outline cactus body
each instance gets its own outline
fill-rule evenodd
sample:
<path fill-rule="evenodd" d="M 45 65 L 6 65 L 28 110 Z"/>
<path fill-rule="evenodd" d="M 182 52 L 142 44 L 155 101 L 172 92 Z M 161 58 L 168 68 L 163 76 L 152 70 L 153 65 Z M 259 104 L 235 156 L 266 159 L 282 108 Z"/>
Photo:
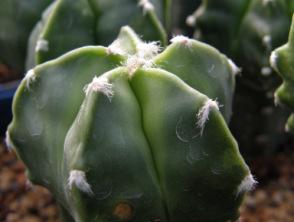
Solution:
<path fill-rule="evenodd" d="M 27 69 L 34 67 L 36 65 L 55 58 L 69 51 L 82 46 L 91 45 L 108 45 L 114 40 L 118 33 L 120 28 L 125 25 L 129 25 L 147 40 L 156 40 L 166 44 L 166 35 L 162 25 L 165 23 L 166 15 L 169 5 L 167 0 L 143 0 L 139 1 L 135 0 L 125 0 L 121 1 L 111 0 L 107 1 L 97 0 L 77 0 L 73 2 L 70 0 L 58 0 L 52 4 L 44 15 L 42 20 L 38 23 L 30 38 L 27 60 L 26 63 Z"/>
<path fill-rule="evenodd" d="M 291 29 L 289 35 L 288 43 L 273 51 L 270 60 L 272 66 L 277 72 L 283 80 L 283 84 L 276 90 L 275 95 L 275 99 L 276 103 L 280 104 L 284 104 L 290 108 L 293 112 L 294 106 L 294 102 L 293 104 L 294 98 L 294 76 L 293 78 L 294 72 L 294 58 L 293 54 L 294 46 L 294 18 L 293 16 Z M 286 129 L 293 132 L 294 130 L 294 116 L 292 113 L 288 120 L 287 124 Z"/>
<path fill-rule="evenodd" d="M 228 0 L 216 1 L 206 0 L 194 15 L 196 20 L 196 27 L 200 32 L 200 39 L 214 46 L 227 55 L 234 59 L 238 65 L 242 67 L 246 75 L 252 75 L 257 76 L 260 74 L 269 75 L 271 71 L 268 60 L 271 50 L 286 41 L 288 30 L 290 26 L 292 14 L 294 11 L 294 5 L 292 0 L 277 0 L 273 1 L 259 0 L 252 1 L 248 0 L 226 1 Z"/>
<path fill-rule="evenodd" d="M 279 107 L 275 107 L 273 98 L 275 88 L 280 84 L 280 79 L 275 75 L 273 75 L 274 71 L 269 64 L 269 59 L 271 51 L 276 47 L 286 42 L 288 30 L 290 26 L 292 13 L 294 12 L 294 2 L 291 0 L 277 0 L 273 1 L 261 0 L 239 0 L 233 1 L 223 0 L 217 1 L 209 0 L 205 0 L 195 13 L 191 16 L 195 21 L 195 37 L 214 46 L 234 60 L 238 66 L 242 69 L 242 74 L 237 79 L 237 83 L 234 107 L 234 115 L 231 122 L 231 128 L 238 141 L 243 152 L 251 155 L 255 155 L 261 152 L 269 153 L 274 151 L 279 145 L 289 139 L 284 132 L 283 124 L 288 115 Z M 238 130 L 242 127 L 243 131 Z"/>
<path fill-rule="evenodd" d="M 38 66 L 29 72 L 18 90 L 13 105 L 14 119 L 9 127 L 7 140 L 10 145 L 14 147 L 27 166 L 29 178 L 32 182 L 49 188 L 73 221 L 167 221 L 171 222 L 222 221 L 234 220 L 238 218 L 238 208 L 245 192 L 255 184 L 247 166 L 239 153 L 237 145 L 228 128 L 222 115 L 229 116 L 230 111 L 221 107 L 215 100 L 218 95 L 218 100 L 224 107 L 229 106 L 233 85 L 233 69 L 226 57 L 211 47 L 197 41 L 182 37 L 176 37 L 163 53 L 158 54 L 158 46 L 154 43 L 144 43 L 128 28 L 124 26 L 119 36 L 108 48 L 96 46 L 77 49 L 61 57 Z M 201 87 L 200 80 L 204 83 L 214 87 Z M 213 64 L 216 70 L 210 69 Z M 193 68 L 192 61 L 197 65 Z"/>
<path fill-rule="evenodd" d="M 26 53 L 27 43 L 30 33 L 34 26 L 37 21 L 39 20 L 43 10 L 53 1 L 51 0 L 1 0 L 0 3 L 0 61 L 12 68 L 19 73 L 24 70 L 24 64 Z"/>

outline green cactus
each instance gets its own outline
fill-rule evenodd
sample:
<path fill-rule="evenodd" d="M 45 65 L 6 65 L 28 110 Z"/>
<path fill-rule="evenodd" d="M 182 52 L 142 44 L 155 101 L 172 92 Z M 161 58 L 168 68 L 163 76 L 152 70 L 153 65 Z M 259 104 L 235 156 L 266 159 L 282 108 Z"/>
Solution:
<path fill-rule="evenodd" d="M 189 15 L 194 12 L 195 9 L 199 7 L 201 0 L 174 0 L 172 1 L 171 14 L 172 14 L 171 18 L 172 28 L 172 32 L 175 34 L 179 34 L 179 33 L 191 36 L 193 32 L 193 29 L 188 27 L 186 20 L 188 20 L 188 23 L 192 21 L 186 18 L 188 14 Z"/>
<path fill-rule="evenodd" d="M 292 0 L 239 0 L 234 1 L 224 0 L 219 1 L 205 0 L 199 9 L 195 12 L 194 17 L 197 30 L 196 34 L 202 40 L 216 47 L 221 51 L 235 60 L 238 65 L 242 67 L 246 75 L 251 75 L 258 76 L 259 74 L 268 75 L 272 72 L 268 61 L 271 50 L 286 41 L 288 30 L 290 26 L 292 14 L 294 11 L 294 4 Z"/>
<path fill-rule="evenodd" d="M 82 46 L 91 45 L 108 45 L 113 41 L 118 33 L 120 28 L 125 25 L 129 25 L 147 40 L 159 40 L 166 45 L 166 34 L 163 28 L 163 24 L 167 23 L 167 13 L 169 5 L 169 0 L 119 0 L 109 0 L 105 1 L 101 0 L 74 0 L 57 0 L 45 12 L 42 19 L 37 25 L 31 35 L 29 43 L 26 65 L 28 70 L 36 65 L 55 58 L 69 51 Z"/>
<path fill-rule="evenodd" d="M 277 104 L 284 104 L 289 107 L 293 112 L 294 108 L 294 80 L 293 76 L 294 72 L 294 58 L 293 54 L 294 50 L 294 16 L 292 19 L 292 24 L 291 29 L 289 35 L 288 43 L 280 47 L 272 52 L 270 60 L 272 68 L 276 70 L 276 71 L 280 76 L 283 80 L 283 84 L 279 87 L 275 93 L 275 100 Z M 287 130 L 294 132 L 294 114 L 292 113 L 287 122 L 286 129 Z"/>
<path fill-rule="evenodd" d="M 232 221 L 238 218 L 238 208 L 246 191 L 253 187 L 255 182 L 239 152 L 238 147 L 227 126 L 223 116 L 229 117 L 234 83 L 235 66 L 226 57 L 210 46 L 181 36 L 172 39 L 172 44 L 159 54 L 160 49 L 155 42 L 146 43 L 141 41 L 129 27 L 123 27 L 119 36 L 109 47 L 89 46 L 74 50 L 56 59 L 40 65 L 29 71 L 19 88 L 14 99 L 13 108 L 14 118 L 7 131 L 7 143 L 15 149 L 26 165 L 29 178 L 33 183 L 45 186 L 53 193 L 68 215 L 66 221 L 155 221 L 183 222 L 204 221 Z"/>
<path fill-rule="evenodd" d="M 283 124 L 288 115 L 279 107 L 275 107 L 273 100 L 275 88 L 280 84 L 280 80 L 274 73 L 269 64 L 269 58 L 272 50 L 286 42 L 288 30 L 290 26 L 292 13 L 294 12 L 294 4 L 293 0 L 238 0 L 234 1 L 224 0 L 215 1 L 211 0 L 204 0 L 202 4 L 189 19 L 189 24 L 195 25 L 195 37 L 214 46 L 234 60 L 242 70 L 241 76 L 237 77 L 237 83 L 234 106 L 233 110 L 234 114 L 230 126 L 234 134 L 237 138 L 243 152 L 252 156 L 264 152 L 270 153 L 276 149 L 281 143 L 290 138 L 284 133 Z"/>
<path fill-rule="evenodd" d="M 43 10 L 53 1 L 51 0 L 1 0 L 0 3 L 0 61 L 7 65 L 15 71 L 21 73 L 24 69 L 24 63 L 26 54 L 27 44 L 28 39 L 31 31 L 38 20 L 39 20 Z"/>

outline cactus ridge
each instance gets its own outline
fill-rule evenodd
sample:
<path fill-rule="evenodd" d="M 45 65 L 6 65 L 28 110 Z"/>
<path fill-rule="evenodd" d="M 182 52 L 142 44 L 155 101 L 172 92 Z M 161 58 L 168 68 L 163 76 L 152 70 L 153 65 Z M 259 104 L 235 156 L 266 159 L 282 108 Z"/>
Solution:
<path fill-rule="evenodd" d="M 14 119 L 8 130 L 8 139 L 27 166 L 28 175 L 33 183 L 45 186 L 52 192 L 69 216 L 68 221 L 188 221 L 221 221 L 236 220 L 238 216 L 238 208 L 246 191 L 252 188 L 255 182 L 239 152 L 238 147 L 226 124 L 223 116 L 229 117 L 231 109 L 221 109 L 231 105 L 231 99 L 234 87 L 234 70 L 226 57 L 211 47 L 195 40 L 178 38 L 162 52 L 155 42 L 145 43 L 128 27 L 123 27 L 118 37 L 109 47 L 89 46 L 74 50 L 56 59 L 35 67 L 22 82 L 16 94 L 13 104 Z M 214 87 L 201 88 L 200 81 Z M 130 68 L 128 62 L 131 58 L 135 65 Z M 222 107 L 215 101 L 216 97 Z"/>
<path fill-rule="evenodd" d="M 55 58 L 67 52 L 76 48 L 88 45 L 107 45 L 113 41 L 122 26 L 129 25 L 147 40 L 160 40 L 165 46 L 166 42 L 166 34 L 162 24 L 165 22 L 165 14 L 169 5 L 166 1 L 160 0 L 142 0 L 138 1 L 132 0 L 126 0 L 120 1 L 112 0 L 108 1 L 94 0 L 77 0 L 73 2 L 70 0 L 59 0 L 52 3 L 52 4 L 43 15 L 43 19 L 37 24 L 30 37 L 26 65 L 28 70 L 36 65 Z"/>
<path fill-rule="evenodd" d="M 277 0 L 273 1 L 257 0 L 243 0 L 233 1 L 223 0 L 219 1 L 205 0 L 199 8 L 189 17 L 189 21 L 195 21 L 191 25 L 196 27 L 195 37 L 204 41 L 218 48 L 219 50 L 235 60 L 238 65 L 242 67 L 246 75 L 251 75 L 255 76 L 259 74 L 266 76 L 270 75 L 272 72 L 268 59 L 272 50 L 281 44 L 286 41 L 288 29 L 290 27 L 292 14 L 294 11 L 294 5 L 292 0 Z"/>
<path fill-rule="evenodd" d="M 276 90 L 275 95 L 275 100 L 276 104 L 284 104 L 289 107 L 293 111 L 294 109 L 294 102 L 293 104 L 294 99 L 293 95 L 294 89 L 294 76 L 293 78 L 294 70 L 294 58 L 293 54 L 294 44 L 294 18 L 292 18 L 292 23 L 289 35 L 288 43 L 278 48 L 271 53 L 270 61 L 272 68 L 276 70 L 279 75 L 283 80 L 282 85 Z M 294 117 L 293 112 L 287 122 L 286 129 L 288 131 L 294 131 Z"/>

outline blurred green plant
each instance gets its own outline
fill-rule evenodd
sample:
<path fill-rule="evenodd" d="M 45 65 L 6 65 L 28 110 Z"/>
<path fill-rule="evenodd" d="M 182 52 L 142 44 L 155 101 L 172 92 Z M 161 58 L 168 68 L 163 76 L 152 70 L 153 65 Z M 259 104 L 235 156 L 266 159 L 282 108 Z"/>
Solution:
<path fill-rule="evenodd" d="M 27 42 L 30 34 L 37 21 L 39 20 L 43 11 L 53 0 L 1 0 L 0 3 L 0 62 L 8 66 L 14 70 L 14 71 L 19 73 L 23 72 L 26 54 L 27 46 Z"/>
<path fill-rule="evenodd" d="M 275 100 L 277 104 L 284 104 L 290 108 L 293 113 L 294 107 L 294 76 L 293 78 L 294 72 L 294 54 L 293 56 L 294 50 L 294 16 L 292 22 L 291 30 L 290 30 L 288 42 L 284 45 L 280 47 L 272 52 L 270 60 L 272 68 L 276 70 L 278 74 L 283 78 L 283 84 L 276 90 L 275 95 Z M 287 122 L 286 129 L 288 131 L 294 132 L 294 114 L 292 113 Z"/>

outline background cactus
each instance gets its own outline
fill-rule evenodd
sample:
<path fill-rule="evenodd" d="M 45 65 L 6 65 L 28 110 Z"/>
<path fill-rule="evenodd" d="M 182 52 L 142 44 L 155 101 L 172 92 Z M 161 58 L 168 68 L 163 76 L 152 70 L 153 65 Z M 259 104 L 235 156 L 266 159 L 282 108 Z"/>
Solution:
<path fill-rule="evenodd" d="M 294 16 L 292 22 L 291 30 L 290 30 L 288 43 L 277 49 L 272 53 L 270 61 L 271 61 L 272 68 L 276 70 L 278 74 L 282 77 L 283 83 L 277 90 L 275 94 L 275 99 L 276 103 L 280 104 L 284 104 L 291 108 L 292 112 L 294 108 L 293 98 L 294 92 L 293 84 L 294 80 L 293 78 L 294 68 L 294 59 L 293 55 L 294 49 Z M 294 131 L 294 116 L 292 113 L 289 118 L 286 126 L 286 130 Z"/>
<path fill-rule="evenodd" d="M 24 63 L 26 55 L 27 43 L 30 33 L 34 26 L 37 21 L 39 20 L 43 10 L 53 1 L 51 0 L 1 0 L 0 3 L 0 62 L 7 65 L 15 71 L 21 73 L 24 69 Z"/>
<path fill-rule="evenodd" d="M 127 27 L 123 27 L 119 36 L 109 47 L 89 46 L 74 50 L 57 59 L 40 65 L 29 71 L 16 93 L 13 106 L 14 119 L 9 127 L 7 135 L 7 143 L 14 147 L 28 168 L 28 176 L 33 183 L 45 186 L 51 191 L 68 214 L 66 220 L 87 221 L 232 221 L 238 218 L 238 208 L 246 191 L 252 188 L 255 182 L 239 152 L 235 141 L 227 127 L 223 117 L 229 118 L 231 112 L 230 108 L 236 68 L 226 57 L 210 46 L 182 36 L 172 38 L 172 44 L 159 54 L 160 49 L 155 42 L 144 43 Z"/>
<path fill-rule="evenodd" d="M 280 79 L 275 75 L 271 75 L 274 71 L 270 68 L 269 59 L 272 49 L 286 42 L 292 15 L 294 11 L 294 4 L 292 0 L 277 0 L 273 1 L 263 0 L 254 0 L 256 1 L 244 0 L 230 1 L 224 0 L 218 1 L 204 0 L 202 4 L 193 15 L 189 17 L 190 24 L 196 26 L 195 37 L 216 47 L 222 52 L 231 57 L 242 70 L 241 76 L 237 78 L 237 83 L 234 107 L 234 115 L 230 126 L 234 134 L 237 138 L 244 153 L 254 154 L 261 152 L 270 152 L 278 147 L 290 138 L 284 132 L 283 123 L 289 114 L 278 107 L 274 107 L 273 97 L 275 88 L 280 84 Z M 242 131 L 239 130 L 242 125 Z"/>
<path fill-rule="evenodd" d="M 194 29 L 188 26 L 186 20 L 187 22 L 187 16 L 191 14 L 195 11 L 196 7 L 197 9 L 201 3 L 201 0 L 173 0 L 171 6 L 171 13 L 172 33 L 175 34 L 183 34 L 187 36 L 191 36 L 194 30 Z"/>
<path fill-rule="evenodd" d="M 169 0 L 124 0 L 120 1 L 112 0 L 108 1 L 94 0 L 90 1 L 84 0 L 77 0 L 73 2 L 70 0 L 57 0 L 45 12 L 42 19 L 35 28 L 31 35 L 29 43 L 27 60 L 26 65 L 28 70 L 36 65 L 55 58 L 71 50 L 82 46 L 91 45 L 108 45 L 114 40 L 118 33 L 120 28 L 125 25 L 129 25 L 147 40 L 153 40 L 160 41 L 165 45 L 167 36 L 163 28 L 163 24 L 168 23 L 167 18 L 167 13 L 169 5 Z"/>

